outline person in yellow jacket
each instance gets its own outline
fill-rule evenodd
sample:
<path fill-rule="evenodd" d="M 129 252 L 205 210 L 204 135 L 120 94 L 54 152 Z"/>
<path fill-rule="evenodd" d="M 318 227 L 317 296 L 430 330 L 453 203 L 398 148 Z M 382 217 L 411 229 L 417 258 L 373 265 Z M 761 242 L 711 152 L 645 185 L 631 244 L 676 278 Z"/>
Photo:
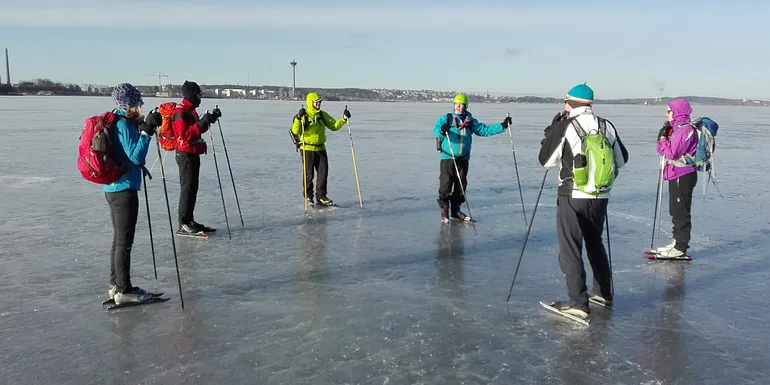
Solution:
<path fill-rule="evenodd" d="M 325 145 L 326 139 L 326 128 L 337 132 L 351 116 L 349 110 L 345 109 L 341 118 L 335 121 L 327 112 L 321 110 L 321 104 L 323 100 L 317 93 L 313 92 L 307 95 L 306 102 L 307 110 L 303 106 L 294 117 L 292 127 L 290 131 L 293 141 L 298 151 L 302 150 L 305 177 L 303 193 L 308 201 L 308 205 L 313 206 L 313 187 L 314 169 L 318 175 L 316 190 L 317 203 L 324 206 L 335 206 L 334 202 L 327 197 L 328 159 Z"/>

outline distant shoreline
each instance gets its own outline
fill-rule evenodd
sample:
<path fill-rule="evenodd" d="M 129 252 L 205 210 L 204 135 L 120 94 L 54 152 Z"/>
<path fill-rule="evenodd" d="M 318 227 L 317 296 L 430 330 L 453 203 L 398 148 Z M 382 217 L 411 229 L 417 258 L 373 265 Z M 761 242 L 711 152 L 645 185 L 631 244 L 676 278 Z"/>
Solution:
<path fill-rule="evenodd" d="M 704 97 L 693 97 L 683 96 L 694 105 L 716 106 L 770 107 L 770 103 L 763 101 L 746 101 L 738 99 L 728 99 Z M 482 104 L 562 104 L 564 99 L 554 98 L 526 96 L 522 97 L 503 97 L 492 99 L 480 97 L 473 103 Z M 614 99 L 606 100 L 596 99 L 593 104 L 602 105 L 665 105 L 669 100 L 676 99 L 666 97 L 659 100 L 647 98 Z M 390 103 L 447 103 L 447 100 L 428 100 L 416 98 L 412 99 L 407 98 L 397 99 L 370 99 L 331 97 L 326 101 L 355 102 Z M 204 99 L 225 100 L 279 101 L 302 102 L 300 98 L 276 98 L 272 99 L 262 98 L 225 97 L 213 95 L 204 95 Z M 110 95 L 102 94 L 58 95 L 54 94 L 44 95 L 13 93 L 0 93 L 0 96 L 62 97 L 110 97 Z M 179 99 L 182 95 L 172 95 L 165 97 L 160 97 L 153 95 L 146 95 L 147 98 L 172 99 Z"/>

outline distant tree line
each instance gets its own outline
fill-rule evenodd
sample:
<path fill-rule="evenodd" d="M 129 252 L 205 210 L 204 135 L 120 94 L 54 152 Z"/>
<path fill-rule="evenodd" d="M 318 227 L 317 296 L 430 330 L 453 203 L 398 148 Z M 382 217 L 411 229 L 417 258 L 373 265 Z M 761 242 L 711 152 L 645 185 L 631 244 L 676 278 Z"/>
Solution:
<path fill-rule="evenodd" d="M 80 95 L 84 93 L 79 85 L 71 84 L 65 85 L 60 82 L 56 82 L 49 79 L 36 79 L 32 81 L 20 81 L 16 87 L 20 93 L 35 93 L 43 91 L 50 92 L 56 95 Z"/>

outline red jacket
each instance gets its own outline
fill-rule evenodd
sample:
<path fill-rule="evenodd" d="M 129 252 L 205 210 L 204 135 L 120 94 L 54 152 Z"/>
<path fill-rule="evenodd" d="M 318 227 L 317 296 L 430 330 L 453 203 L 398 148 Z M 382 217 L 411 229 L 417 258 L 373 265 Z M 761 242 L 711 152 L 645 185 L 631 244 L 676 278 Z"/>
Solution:
<path fill-rule="evenodd" d="M 205 154 L 207 151 L 207 144 L 202 138 L 202 134 L 208 130 L 208 126 L 202 129 L 198 126 L 199 117 L 193 105 L 187 99 L 183 99 L 177 106 L 172 113 L 171 118 L 171 122 L 174 133 L 178 140 L 176 148 L 177 151 L 198 154 Z"/>

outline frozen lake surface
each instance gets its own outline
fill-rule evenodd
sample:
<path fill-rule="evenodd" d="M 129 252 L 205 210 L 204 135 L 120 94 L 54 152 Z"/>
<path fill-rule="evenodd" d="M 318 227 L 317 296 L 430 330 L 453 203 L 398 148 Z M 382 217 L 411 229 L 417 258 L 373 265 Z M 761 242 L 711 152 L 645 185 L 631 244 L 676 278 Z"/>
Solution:
<path fill-rule="evenodd" d="M 597 105 L 595 111 L 614 122 L 631 155 L 615 186 L 609 208 L 616 302 L 613 311 L 594 306 L 590 328 L 545 311 L 537 302 L 567 298 L 565 284 L 557 263 L 555 215 L 556 172 L 550 171 L 510 303 L 505 300 L 526 230 L 518 194 L 508 134 L 474 140 L 467 192 L 479 236 L 468 225 L 441 225 L 436 200 L 439 162 L 432 134 L 433 122 L 451 108 L 449 104 L 391 103 L 348 103 L 364 207 L 359 209 L 347 129 L 327 135 L 330 160 L 329 195 L 342 207 L 305 216 L 302 202 L 301 161 L 286 132 L 301 102 L 204 100 L 203 109 L 219 104 L 223 112 L 222 124 L 245 223 L 241 226 L 218 130 L 212 128 L 232 236 L 228 239 L 212 153 L 203 157 L 196 220 L 220 230 L 207 240 L 176 238 L 185 307 L 181 308 L 162 182 L 157 162 L 148 188 L 159 279 L 154 279 L 143 192 L 132 260 L 133 284 L 172 297 L 168 302 L 106 312 L 100 304 L 107 294 L 111 232 L 109 210 L 100 186 L 82 180 L 76 168 L 78 138 L 84 119 L 114 107 L 110 98 L 0 97 L 2 120 L 0 146 L 0 234 L 3 240 L 0 250 L 0 382 L 11 384 L 458 384 L 762 384 L 768 377 L 768 239 L 766 147 L 770 109 L 695 106 L 695 115 L 708 115 L 720 124 L 715 155 L 722 199 L 712 185 L 705 199 L 699 179 L 693 206 L 692 263 L 648 262 L 640 252 L 650 245 L 658 173 L 654 141 L 666 107 Z M 483 123 L 499 123 L 509 111 L 514 119 L 514 134 L 527 216 L 531 215 L 544 172 L 536 160 L 542 132 L 560 106 L 473 104 L 469 108 Z M 177 226 L 178 172 L 172 153 L 165 163 L 173 224 Z M 661 244 L 670 238 L 671 221 L 664 202 Z M 338 117 L 346 103 L 324 102 L 323 109 Z M 158 159 L 153 139 L 148 166 Z M 146 98 L 147 110 L 162 100 Z"/>

